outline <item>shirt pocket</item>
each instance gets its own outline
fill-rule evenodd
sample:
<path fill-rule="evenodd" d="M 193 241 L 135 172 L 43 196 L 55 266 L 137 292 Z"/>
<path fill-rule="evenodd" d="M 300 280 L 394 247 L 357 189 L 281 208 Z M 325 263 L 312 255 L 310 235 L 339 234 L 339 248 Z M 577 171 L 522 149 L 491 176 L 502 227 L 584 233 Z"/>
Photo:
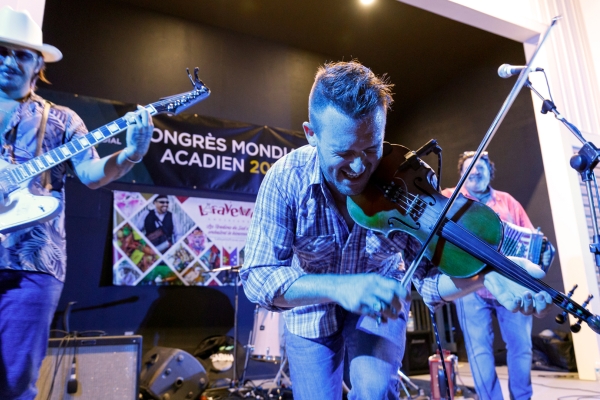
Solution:
<path fill-rule="evenodd" d="M 335 235 L 322 235 L 316 236 L 314 235 L 296 236 L 294 244 L 294 252 L 297 257 L 301 267 L 305 271 L 309 273 L 322 273 L 333 272 L 335 268 L 336 250 Z"/>
<path fill-rule="evenodd" d="M 374 232 L 369 230 L 367 233 L 365 241 L 366 263 L 365 272 L 377 272 L 385 274 L 392 269 L 397 269 L 401 267 L 402 263 L 402 258 L 399 247 L 394 242 L 382 235 L 379 235 Z"/>

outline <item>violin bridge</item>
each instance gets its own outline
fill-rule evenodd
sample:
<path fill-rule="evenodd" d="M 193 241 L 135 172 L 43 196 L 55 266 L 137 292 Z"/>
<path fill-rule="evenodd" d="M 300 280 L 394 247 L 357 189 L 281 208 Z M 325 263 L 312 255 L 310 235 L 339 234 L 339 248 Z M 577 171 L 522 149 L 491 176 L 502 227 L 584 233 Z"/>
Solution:
<path fill-rule="evenodd" d="M 417 195 L 408 205 L 407 210 L 406 208 L 406 213 L 409 215 L 413 213 L 415 209 L 415 206 L 418 204 L 419 200 L 419 196 Z"/>

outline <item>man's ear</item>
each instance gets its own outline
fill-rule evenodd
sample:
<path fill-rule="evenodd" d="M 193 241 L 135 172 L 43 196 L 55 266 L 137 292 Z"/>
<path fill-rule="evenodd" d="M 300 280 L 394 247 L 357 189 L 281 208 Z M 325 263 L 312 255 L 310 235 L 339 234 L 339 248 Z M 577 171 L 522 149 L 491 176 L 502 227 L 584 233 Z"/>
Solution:
<path fill-rule="evenodd" d="M 317 143 L 318 140 L 314 131 L 311 126 L 310 122 L 304 122 L 302 126 L 306 137 L 308 142 L 311 146 L 316 147 Z"/>

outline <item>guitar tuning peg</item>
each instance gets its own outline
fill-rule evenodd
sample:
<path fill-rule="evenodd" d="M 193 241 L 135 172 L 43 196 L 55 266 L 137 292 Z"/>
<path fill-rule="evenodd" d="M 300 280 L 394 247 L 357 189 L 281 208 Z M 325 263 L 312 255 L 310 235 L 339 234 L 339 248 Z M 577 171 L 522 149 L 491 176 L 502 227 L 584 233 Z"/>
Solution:
<path fill-rule="evenodd" d="M 192 84 L 195 89 L 195 85 L 196 86 L 193 78 L 191 74 L 190 73 L 189 68 L 186 68 L 186 71 L 191 83 L 192 83 Z"/>
<path fill-rule="evenodd" d="M 571 290 L 568 294 L 567 296 L 570 297 L 573 295 L 574 291 L 578 288 L 578 284 L 575 284 Z"/>
<path fill-rule="evenodd" d="M 582 303 L 582 307 L 585 308 L 586 308 L 589 303 L 593 297 L 593 296 L 591 293 L 586 300 Z"/>
<path fill-rule="evenodd" d="M 559 324 L 563 324 L 566 321 L 567 313 L 568 312 L 564 311 L 560 314 L 559 314 L 555 317 L 555 321 Z M 567 298 L 571 298 L 571 297 L 578 286 L 579 285 L 575 284 L 569 293 L 568 291 Z M 562 302 L 561 307 L 566 307 L 568 302 L 567 303 L 566 299 Z"/>
<path fill-rule="evenodd" d="M 576 333 L 578 333 L 581 329 L 581 325 L 582 319 L 578 319 L 578 321 L 570 327 L 571 332 Z M 582 303 L 582 307 L 585 308 L 589 303 L 593 297 L 594 296 L 590 294 L 586 300 Z"/>

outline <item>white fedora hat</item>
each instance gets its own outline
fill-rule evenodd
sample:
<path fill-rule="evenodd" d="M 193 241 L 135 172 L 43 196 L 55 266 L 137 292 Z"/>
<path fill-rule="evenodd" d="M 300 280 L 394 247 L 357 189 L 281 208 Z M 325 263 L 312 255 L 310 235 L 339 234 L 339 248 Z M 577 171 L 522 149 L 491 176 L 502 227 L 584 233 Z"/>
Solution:
<path fill-rule="evenodd" d="M 42 32 L 37 23 L 33 20 L 28 11 L 15 11 L 10 6 L 6 6 L 0 9 L 0 42 L 10 44 L 21 46 L 39 51 L 42 55 L 45 62 L 55 62 L 62 59 L 62 53 L 56 47 L 42 43 Z"/>

